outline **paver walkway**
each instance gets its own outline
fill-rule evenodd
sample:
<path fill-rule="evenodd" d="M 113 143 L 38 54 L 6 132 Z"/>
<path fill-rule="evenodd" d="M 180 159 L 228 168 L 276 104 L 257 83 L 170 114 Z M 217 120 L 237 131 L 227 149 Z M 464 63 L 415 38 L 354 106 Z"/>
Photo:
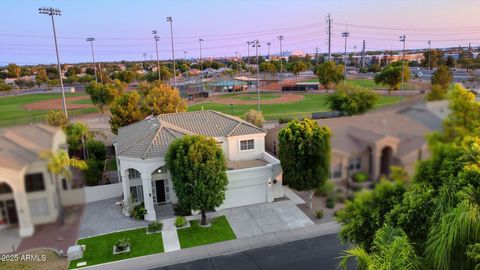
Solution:
<path fill-rule="evenodd" d="M 172 218 L 168 219 L 162 220 L 163 225 L 162 232 L 162 237 L 163 241 L 164 249 L 165 252 L 169 252 L 179 250 L 181 249 L 179 240 L 176 227 L 175 224 L 175 218 Z"/>

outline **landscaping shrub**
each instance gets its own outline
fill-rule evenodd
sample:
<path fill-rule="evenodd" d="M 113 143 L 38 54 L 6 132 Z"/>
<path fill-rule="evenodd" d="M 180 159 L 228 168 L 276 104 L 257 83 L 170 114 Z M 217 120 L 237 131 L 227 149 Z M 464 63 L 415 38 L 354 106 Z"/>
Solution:
<path fill-rule="evenodd" d="M 351 189 L 355 192 L 362 190 L 362 187 L 360 186 L 351 186 Z"/>
<path fill-rule="evenodd" d="M 184 204 L 178 203 L 174 208 L 174 214 L 177 216 L 190 216 L 191 214 L 191 208 Z"/>
<path fill-rule="evenodd" d="M 336 191 L 335 198 L 336 202 L 343 203 L 344 203 L 346 199 L 344 193 L 345 192 L 341 189 L 337 189 Z"/>
<path fill-rule="evenodd" d="M 289 122 L 293 120 L 293 118 L 289 117 L 281 117 L 279 118 L 278 119 L 278 123 L 280 124 L 284 124 Z"/>
<path fill-rule="evenodd" d="M 88 167 L 84 172 L 86 183 L 89 186 L 95 186 L 99 184 L 102 178 L 103 167 L 103 163 L 96 160 L 87 160 L 86 162 Z"/>
<path fill-rule="evenodd" d="M 152 222 L 148 225 L 147 230 L 149 232 L 157 232 L 162 230 L 163 224 L 155 221 Z"/>
<path fill-rule="evenodd" d="M 134 218 L 135 219 L 139 220 L 144 219 L 144 215 L 148 212 L 147 211 L 144 206 L 144 203 L 141 203 L 133 208 L 130 213 L 130 216 Z"/>
<path fill-rule="evenodd" d="M 331 181 L 329 180 L 325 182 L 318 188 L 317 187 L 316 194 L 320 196 L 325 196 L 327 195 L 333 191 L 335 187 L 335 184 Z"/>
<path fill-rule="evenodd" d="M 105 160 L 106 156 L 106 149 L 105 144 L 101 141 L 93 139 L 89 139 L 86 143 L 86 147 L 88 155 L 88 159 L 91 159 L 101 161 Z"/>
<path fill-rule="evenodd" d="M 324 215 L 323 210 L 317 210 L 316 212 L 315 210 L 315 215 L 317 219 L 319 219 L 323 218 Z"/>
<path fill-rule="evenodd" d="M 365 182 L 369 179 L 369 175 L 367 173 L 363 172 L 356 172 L 352 177 L 353 181 L 357 183 L 361 183 Z"/>
<path fill-rule="evenodd" d="M 335 206 L 335 197 L 330 195 L 327 199 L 326 203 L 326 207 L 330 209 L 334 208 Z"/>
<path fill-rule="evenodd" d="M 175 226 L 178 227 L 182 227 L 186 225 L 187 221 L 185 217 L 183 216 L 177 216 L 175 222 Z"/>
<path fill-rule="evenodd" d="M 115 242 L 115 246 L 117 251 L 122 251 L 126 250 L 129 246 L 130 244 L 130 240 L 127 238 L 122 238 Z"/>

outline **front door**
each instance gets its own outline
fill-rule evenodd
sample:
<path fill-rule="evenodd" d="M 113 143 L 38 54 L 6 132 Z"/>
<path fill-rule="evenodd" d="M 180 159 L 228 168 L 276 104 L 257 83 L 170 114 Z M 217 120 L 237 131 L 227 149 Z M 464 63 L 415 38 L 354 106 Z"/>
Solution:
<path fill-rule="evenodd" d="M 156 182 L 155 180 L 156 194 L 157 203 L 164 203 L 166 202 L 165 191 L 164 180 L 157 180 Z"/>
<path fill-rule="evenodd" d="M 17 210 L 16 212 L 15 201 L 13 200 L 7 200 L 6 203 L 7 212 L 9 224 L 14 224 L 18 223 Z"/>

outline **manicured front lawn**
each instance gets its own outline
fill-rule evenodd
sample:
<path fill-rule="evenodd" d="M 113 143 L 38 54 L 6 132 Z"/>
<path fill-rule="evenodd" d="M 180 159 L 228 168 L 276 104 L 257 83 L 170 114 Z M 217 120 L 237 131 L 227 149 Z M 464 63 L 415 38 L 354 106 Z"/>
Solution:
<path fill-rule="evenodd" d="M 261 110 L 264 116 L 268 120 L 275 120 L 284 117 L 310 117 L 313 112 L 329 111 L 325 103 L 326 95 L 306 93 L 308 94 L 299 94 L 304 96 L 304 99 L 299 101 L 293 102 L 273 104 L 265 104 L 261 105 Z M 191 105 L 189 106 L 188 110 L 191 111 L 208 110 L 216 110 L 228 114 L 232 114 L 236 116 L 243 116 L 244 113 L 250 109 L 257 109 L 257 104 L 247 105 L 236 105 L 222 104 L 212 101 Z M 380 97 L 375 107 L 380 107 L 393 104 L 400 101 L 402 97 L 394 96 L 380 96 Z M 261 100 L 263 96 L 269 94 L 261 94 Z"/>
<path fill-rule="evenodd" d="M 192 227 L 181 229 L 177 231 L 180 243 L 182 249 L 192 247 L 208 244 L 230 240 L 237 239 L 227 220 L 225 216 L 221 216 L 209 221 L 213 224 L 209 227 L 205 228 L 199 226 L 200 221 L 196 220 L 190 222 L 191 226 Z"/>
<path fill-rule="evenodd" d="M 86 245 L 86 250 L 82 259 L 70 262 L 70 268 L 76 268 L 76 263 L 86 261 L 88 266 L 93 265 L 130 258 L 152 254 L 164 252 L 163 241 L 160 233 L 147 235 L 145 228 L 137 229 L 119 232 L 87 238 L 81 239 L 76 242 L 80 245 Z M 112 253 L 115 242 L 122 238 L 126 238 L 130 239 L 130 252 L 114 255 Z"/>

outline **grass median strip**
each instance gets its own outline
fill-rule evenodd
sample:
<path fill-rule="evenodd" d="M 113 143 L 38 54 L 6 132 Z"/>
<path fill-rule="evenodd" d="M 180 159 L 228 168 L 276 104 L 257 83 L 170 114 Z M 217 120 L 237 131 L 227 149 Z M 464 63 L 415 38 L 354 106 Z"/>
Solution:
<path fill-rule="evenodd" d="M 146 234 L 146 229 L 144 228 L 118 232 L 81 239 L 76 242 L 80 245 L 85 245 L 86 249 L 82 259 L 77 260 L 70 262 L 70 269 L 75 268 L 78 262 L 87 262 L 87 266 L 88 266 L 115 261 L 164 252 L 163 241 L 160 233 L 154 234 Z M 118 254 L 114 255 L 112 252 L 114 243 L 121 238 L 128 238 L 130 241 L 130 252 Z"/>
<path fill-rule="evenodd" d="M 178 230 L 177 232 L 180 243 L 182 249 L 192 247 L 204 245 L 219 242 L 236 239 L 236 237 L 227 220 L 225 216 L 221 216 L 210 220 L 211 224 L 212 223 L 210 227 L 201 227 L 198 220 L 191 221 L 191 227 Z"/>

